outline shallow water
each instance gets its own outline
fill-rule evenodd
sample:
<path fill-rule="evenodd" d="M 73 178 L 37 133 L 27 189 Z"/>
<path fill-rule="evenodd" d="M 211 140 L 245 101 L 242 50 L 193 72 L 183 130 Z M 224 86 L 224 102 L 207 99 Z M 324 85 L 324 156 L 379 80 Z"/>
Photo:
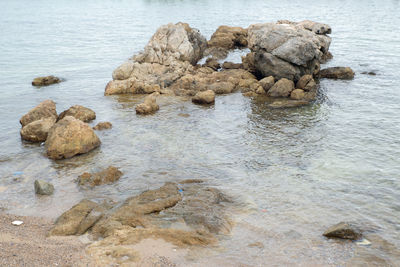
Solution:
<path fill-rule="evenodd" d="M 392 245 L 389 249 L 370 247 L 368 253 L 398 265 L 400 242 L 400 106 L 400 30 L 400 1 L 302 1 L 296 4 L 291 1 L 134 1 L 31 1 L 1 1 L 0 20 L 1 51 L 0 56 L 0 206 L 15 214 L 44 216 L 54 218 L 84 197 L 119 200 L 166 182 L 189 178 L 203 178 L 246 203 L 252 213 L 241 214 L 231 235 L 222 241 L 223 249 L 208 255 L 208 261 L 229 265 L 345 265 L 357 251 L 357 245 L 326 240 L 320 236 L 327 227 L 340 221 L 357 221 L 375 230 L 378 235 Z M 327 66 L 351 66 L 357 74 L 353 81 L 322 80 L 321 85 L 321 101 L 312 106 L 285 110 L 269 110 L 264 101 L 243 97 L 240 93 L 217 97 L 215 105 L 210 108 L 198 107 L 183 99 L 164 97 L 160 98 L 160 111 L 153 116 L 139 117 L 133 107 L 142 100 L 142 96 L 103 96 L 104 88 L 115 68 L 126 59 L 141 50 L 158 27 L 169 22 L 184 21 L 197 28 L 208 38 L 219 25 L 246 26 L 254 23 L 275 21 L 279 19 L 299 20 L 310 19 L 330 24 L 333 29 L 331 51 L 335 57 Z M 19 118 L 38 103 L 49 98 L 56 101 L 58 113 L 74 104 L 82 104 L 96 111 L 98 121 L 111 121 L 114 129 L 97 133 L 103 142 L 101 148 L 91 153 L 68 160 L 54 162 L 45 157 L 43 146 L 21 142 Z M 79 189 L 73 181 L 82 172 L 95 170 L 112 164 L 119 167 L 125 174 L 118 183 L 89 190 Z M 38 178 L 51 181 L 57 188 L 53 197 L 36 197 L 33 191 L 33 181 Z M 30 82 L 34 77 L 50 74 L 65 78 L 66 82 L 42 88 L 31 87 Z M 262 242 L 265 248 L 247 247 L 252 242 Z M 362 71 L 375 71 L 377 76 L 363 75 Z"/>

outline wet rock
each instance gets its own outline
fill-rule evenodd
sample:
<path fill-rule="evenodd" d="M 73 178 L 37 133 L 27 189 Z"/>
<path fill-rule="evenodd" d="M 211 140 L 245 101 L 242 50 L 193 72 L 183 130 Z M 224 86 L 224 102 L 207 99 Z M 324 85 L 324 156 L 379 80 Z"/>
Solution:
<path fill-rule="evenodd" d="M 239 69 L 243 68 L 243 64 L 239 63 L 228 62 L 224 62 L 222 65 L 222 68 L 225 69 Z"/>
<path fill-rule="evenodd" d="M 205 64 L 202 66 L 207 67 L 208 67 L 216 71 L 217 70 L 221 68 L 220 64 L 217 60 L 212 57 L 207 59 Z"/>
<path fill-rule="evenodd" d="M 273 102 L 273 103 L 266 105 L 270 108 L 276 109 L 287 108 L 292 108 L 304 106 L 310 104 L 310 102 L 305 100 L 293 100 L 287 99 L 289 100 L 279 100 Z"/>
<path fill-rule="evenodd" d="M 237 48 L 247 47 L 247 30 L 243 28 L 237 27 L 223 26 L 218 27 L 218 28 L 213 34 L 208 42 L 208 47 L 215 47 L 222 48 L 228 50 L 232 49 Z"/>
<path fill-rule="evenodd" d="M 55 124 L 50 130 L 45 145 L 47 152 L 47 156 L 52 159 L 57 159 L 70 158 L 77 155 L 86 153 L 100 146 L 101 142 L 91 127 L 87 124 L 71 116 L 66 116 Z"/>
<path fill-rule="evenodd" d="M 275 84 L 275 80 L 273 76 L 268 76 L 270 77 L 266 77 L 260 80 L 259 82 L 262 87 L 265 91 L 265 92 L 269 92 L 267 91 Z"/>
<path fill-rule="evenodd" d="M 295 89 L 291 92 L 290 97 L 290 98 L 296 100 L 300 100 L 304 98 L 305 97 L 305 93 L 304 90 L 300 89 Z"/>
<path fill-rule="evenodd" d="M 319 76 L 320 78 L 339 79 L 353 79 L 355 74 L 353 70 L 349 67 L 334 67 L 330 68 L 324 69 L 319 72 Z"/>
<path fill-rule="evenodd" d="M 54 186 L 51 184 L 42 180 L 35 180 L 34 185 L 35 193 L 41 195 L 52 195 L 54 191 Z"/>
<path fill-rule="evenodd" d="M 323 234 L 325 236 L 329 238 L 337 238 L 344 239 L 357 240 L 361 238 L 362 237 L 362 233 L 360 229 L 354 225 L 349 223 L 343 222 L 341 222 L 337 224 L 332 226 L 326 230 Z"/>
<path fill-rule="evenodd" d="M 94 111 L 90 109 L 80 105 L 75 105 L 64 111 L 58 116 L 58 120 L 60 120 L 67 116 L 71 116 L 84 122 L 88 122 L 95 119 L 96 117 L 96 115 Z"/>
<path fill-rule="evenodd" d="M 86 172 L 79 176 L 78 179 L 78 184 L 81 185 L 86 185 L 95 186 L 114 183 L 116 181 L 121 177 L 123 173 L 113 166 L 109 166 L 108 168 L 99 172 L 91 174 L 91 173 Z"/>
<path fill-rule="evenodd" d="M 288 97 L 290 94 L 294 89 L 294 85 L 293 81 L 289 80 L 285 78 L 282 78 L 271 87 L 267 92 L 268 96 L 275 97 Z"/>
<path fill-rule="evenodd" d="M 110 129 L 112 128 L 112 124 L 109 122 L 100 122 L 94 127 L 92 128 L 95 130 L 101 130 Z"/>
<path fill-rule="evenodd" d="M 39 77 L 35 78 L 32 82 L 32 85 L 37 86 L 45 86 L 61 82 L 61 79 L 57 77 L 50 75 L 52 76 Z"/>
<path fill-rule="evenodd" d="M 56 120 L 54 117 L 49 117 L 47 118 L 46 118 L 34 121 L 26 125 L 21 129 L 20 134 L 22 139 L 27 141 L 34 142 L 42 142 L 46 141 L 48 134 L 48 133 L 53 125 L 55 124 Z"/>
<path fill-rule="evenodd" d="M 376 74 L 377 76 L 376 72 L 372 71 L 367 72 L 365 71 L 363 72 L 360 73 L 362 74 L 375 76 Z"/>
<path fill-rule="evenodd" d="M 57 115 L 55 102 L 51 100 L 45 100 L 38 105 L 34 108 L 32 109 L 20 119 L 20 123 L 23 127 L 28 124 L 34 121 L 47 118 L 53 118 L 57 119 Z"/>
<path fill-rule="evenodd" d="M 150 114 L 155 112 L 159 110 L 159 106 L 156 101 L 156 97 L 160 94 L 157 92 L 150 95 L 146 96 L 143 103 L 136 106 L 136 113 L 145 115 L 146 114 Z"/>
<path fill-rule="evenodd" d="M 208 91 L 199 92 L 192 98 L 192 102 L 198 104 L 211 104 L 215 102 L 215 94 L 213 90 L 206 90 Z"/>

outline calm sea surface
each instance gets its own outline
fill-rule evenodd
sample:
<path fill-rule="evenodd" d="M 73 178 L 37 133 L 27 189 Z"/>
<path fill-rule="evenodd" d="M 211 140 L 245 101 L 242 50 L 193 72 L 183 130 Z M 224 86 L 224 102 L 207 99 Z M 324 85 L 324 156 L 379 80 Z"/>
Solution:
<path fill-rule="evenodd" d="M 11 213 L 55 218 L 82 198 L 121 200 L 147 189 L 158 187 L 165 182 L 189 178 L 203 178 L 244 203 L 243 214 L 235 215 L 237 223 L 231 236 L 223 238 L 221 251 L 207 252 L 207 259 L 215 264 L 260 266 L 271 265 L 345 265 L 353 257 L 378 257 L 393 265 L 400 263 L 400 1 L 356 1 L 250 1 L 141 1 L 113 0 L 89 1 L 0 0 L 0 207 Z M 166 23 L 183 21 L 198 29 L 208 38 L 219 25 L 246 26 L 254 23 L 273 22 L 279 19 L 300 20 L 308 19 L 330 24 L 333 30 L 331 51 L 335 57 L 327 66 L 350 66 L 357 74 L 353 81 L 321 80 L 321 101 L 309 107 L 285 110 L 271 110 L 260 100 L 243 97 L 240 93 L 217 97 L 215 107 L 203 108 L 177 98 L 160 97 L 160 112 L 152 116 L 140 117 L 135 114 L 134 106 L 142 100 L 142 96 L 103 96 L 105 86 L 117 66 L 142 49 L 158 27 Z M 43 146 L 21 142 L 19 134 L 21 116 L 45 99 L 54 99 L 58 113 L 77 103 L 92 108 L 97 114 L 97 121 L 111 121 L 114 129 L 97 133 L 103 142 L 101 148 L 89 154 L 58 162 L 46 159 Z M 355 221 L 374 231 L 377 240 L 370 247 L 360 248 L 358 244 L 328 241 L 320 235 L 329 226 L 340 221 Z M 120 168 L 125 174 L 118 183 L 89 190 L 79 189 L 73 180 L 84 171 L 94 171 L 112 164 Z M 36 197 L 33 190 L 33 181 L 38 178 L 50 181 L 56 186 L 55 194 L 50 197 Z M 65 78 L 66 82 L 38 89 L 30 85 L 33 77 L 51 74 Z M 262 242 L 265 248 L 247 247 L 252 242 Z M 363 75 L 363 71 L 375 71 L 377 76 Z M 201 263 L 206 260 L 200 257 L 193 262 Z M 186 112 L 190 117 L 177 116 Z"/>

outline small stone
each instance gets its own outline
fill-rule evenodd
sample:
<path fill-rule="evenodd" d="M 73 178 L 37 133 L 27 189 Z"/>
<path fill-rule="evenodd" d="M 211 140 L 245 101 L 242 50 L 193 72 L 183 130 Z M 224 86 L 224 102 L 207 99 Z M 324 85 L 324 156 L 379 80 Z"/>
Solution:
<path fill-rule="evenodd" d="M 35 180 L 34 184 L 35 192 L 36 194 L 45 195 L 52 195 L 54 191 L 54 186 L 51 184 L 42 180 Z"/>
<path fill-rule="evenodd" d="M 159 110 L 159 106 L 156 101 L 156 97 L 159 96 L 159 93 L 157 92 L 152 93 L 152 94 L 145 97 L 144 102 L 136 106 L 136 113 L 144 115 L 153 113 Z"/>
<path fill-rule="evenodd" d="M 357 240 L 361 238 L 362 236 L 362 232 L 355 226 L 349 223 L 343 222 L 341 222 L 337 224 L 332 226 L 326 230 L 323 234 L 325 236 L 329 238 L 339 238 L 344 239 Z"/>
<path fill-rule="evenodd" d="M 51 76 L 39 77 L 35 78 L 32 82 L 32 85 L 37 86 L 45 86 L 61 82 L 61 79 L 57 77 L 50 75 Z"/>
<path fill-rule="evenodd" d="M 208 91 L 199 92 L 192 98 L 192 102 L 198 104 L 211 104 L 215 102 L 215 95 L 214 91 L 210 90 L 206 90 Z"/>
<path fill-rule="evenodd" d="M 112 124 L 109 122 L 100 122 L 94 127 L 92 128 L 95 130 L 101 130 L 110 129 L 112 128 Z"/>

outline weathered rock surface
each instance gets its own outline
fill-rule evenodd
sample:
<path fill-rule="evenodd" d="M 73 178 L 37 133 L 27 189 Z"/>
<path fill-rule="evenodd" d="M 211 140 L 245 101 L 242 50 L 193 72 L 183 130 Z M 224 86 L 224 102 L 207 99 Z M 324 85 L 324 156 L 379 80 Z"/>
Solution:
<path fill-rule="evenodd" d="M 362 237 L 362 233 L 360 229 L 354 225 L 345 222 L 341 222 L 337 224 L 332 226 L 326 230 L 323 234 L 325 236 L 329 238 L 339 238 L 344 239 L 357 240 L 361 238 Z"/>
<path fill-rule="evenodd" d="M 67 116 L 71 116 L 84 122 L 88 122 L 95 119 L 96 117 L 96 115 L 94 111 L 90 109 L 80 105 L 75 105 L 64 111 L 58 116 L 58 120 L 60 120 Z"/>
<path fill-rule="evenodd" d="M 38 120 L 34 121 L 26 125 L 22 128 L 20 132 L 21 138 L 27 141 L 34 142 L 43 142 L 47 139 L 48 133 L 53 125 L 55 124 L 56 120 L 54 117 L 47 117 L 49 118 L 45 118 Z"/>
<path fill-rule="evenodd" d="M 270 77 L 266 77 L 260 80 L 259 82 L 262 87 L 265 91 L 265 92 L 269 92 L 267 91 L 275 84 L 275 80 L 273 76 L 268 76 Z"/>
<path fill-rule="evenodd" d="M 222 26 L 218 27 L 218 28 L 213 34 L 208 42 L 208 47 L 215 47 L 227 49 L 227 50 L 237 48 L 247 47 L 247 30 L 243 28 L 239 27 Z"/>
<path fill-rule="evenodd" d="M 51 100 L 46 100 L 42 102 L 39 105 L 32 109 L 20 119 L 20 123 L 23 127 L 31 122 L 46 118 L 53 118 L 57 119 L 57 115 L 55 102 Z"/>
<path fill-rule="evenodd" d="M 54 186 L 51 184 L 42 180 L 35 180 L 34 185 L 35 192 L 36 194 L 45 195 L 52 195 L 54 191 Z"/>
<path fill-rule="evenodd" d="M 267 92 L 268 96 L 275 97 L 288 97 L 290 94 L 294 89 L 294 85 L 293 81 L 289 80 L 285 78 L 282 78 L 271 87 Z"/>
<path fill-rule="evenodd" d="M 45 144 L 47 152 L 48 157 L 52 159 L 57 159 L 70 158 L 76 155 L 83 154 L 88 152 L 98 147 L 101 143 L 99 139 L 91 127 L 87 124 L 71 116 L 67 116 L 56 123 L 50 130 Z"/>
<path fill-rule="evenodd" d="M 37 86 L 45 86 L 61 82 L 61 79 L 57 77 L 50 75 L 52 76 L 39 77 L 35 78 L 32 82 L 32 85 Z"/>
<path fill-rule="evenodd" d="M 91 174 L 91 173 L 86 172 L 79 176 L 78 179 L 78 184 L 80 185 L 99 186 L 97 185 L 110 184 L 116 182 L 123 174 L 119 169 L 113 166 L 109 166 L 108 168 L 96 173 Z"/>
<path fill-rule="evenodd" d="M 192 102 L 198 104 L 211 104 L 215 102 L 215 95 L 214 91 L 210 90 L 205 91 L 199 92 L 192 98 Z"/>
<path fill-rule="evenodd" d="M 146 114 L 150 114 L 155 112 L 159 110 L 159 106 L 156 101 L 156 97 L 160 94 L 157 92 L 153 93 L 153 94 L 146 96 L 143 103 L 136 106 L 136 113 L 145 115 Z"/>
<path fill-rule="evenodd" d="M 296 84 L 296 88 L 299 89 L 304 89 L 309 82 L 313 79 L 313 76 L 311 75 L 305 75 L 301 77 Z"/>
<path fill-rule="evenodd" d="M 330 68 L 324 69 L 319 72 L 319 76 L 320 78 L 339 79 L 353 79 L 355 74 L 353 70 L 349 67 L 334 67 Z"/>
<path fill-rule="evenodd" d="M 300 100 L 304 98 L 305 97 L 305 93 L 304 90 L 300 89 L 295 89 L 291 92 L 290 97 L 290 98 L 296 100 Z"/>
<path fill-rule="evenodd" d="M 100 122 L 95 126 L 92 128 L 95 130 L 100 130 L 111 129 L 112 127 L 112 123 L 108 122 Z"/>

